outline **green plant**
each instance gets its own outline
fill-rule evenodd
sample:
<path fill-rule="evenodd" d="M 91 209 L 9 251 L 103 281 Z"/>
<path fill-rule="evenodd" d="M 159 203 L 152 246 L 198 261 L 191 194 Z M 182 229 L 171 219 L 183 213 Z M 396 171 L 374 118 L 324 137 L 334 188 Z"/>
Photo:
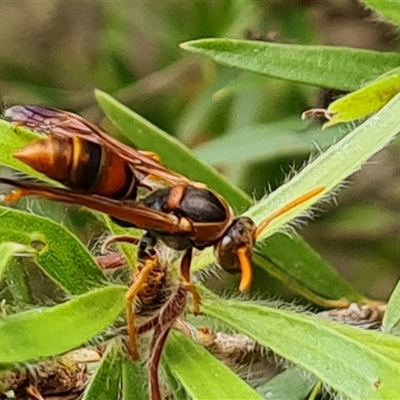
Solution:
<path fill-rule="evenodd" d="M 0 209 L 0 232 L 1 246 L 0 275 L 6 283 L 10 304 L 34 304 L 36 300 L 20 264 L 32 259 L 71 299 L 63 304 L 11 314 L 0 321 L 0 362 L 6 366 L 50 357 L 83 345 L 95 337 L 104 338 L 103 331 L 117 320 L 124 307 L 125 287 L 109 283 L 97 266 L 94 258 L 78 238 L 83 218 L 93 223 L 99 219 L 81 210 L 67 223 L 68 229 L 62 226 L 60 212 L 56 207 L 52 213 L 55 221 L 3 205 Z M 399 289 L 395 290 L 388 305 L 383 322 L 384 333 L 365 331 L 309 316 L 266 306 L 260 301 L 248 301 L 218 297 L 205 289 L 201 289 L 203 300 L 202 313 L 223 327 L 242 333 L 313 375 L 313 380 L 293 367 L 261 388 L 263 393 L 272 393 L 277 398 L 287 398 L 295 380 L 301 387 L 292 398 L 304 399 L 319 380 L 349 398 L 395 398 L 400 395 L 397 382 L 400 371 L 400 341 L 397 337 L 399 321 Z M 326 188 L 318 199 L 325 198 L 397 134 L 400 121 L 400 97 L 392 90 L 393 98 L 378 112 L 334 144 L 326 143 L 327 149 L 285 184 L 253 206 L 249 197 L 192 154 L 175 140 L 103 92 L 95 92 L 99 105 L 117 128 L 123 140 L 140 148 L 156 151 L 167 166 L 195 180 L 204 182 L 222 195 L 238 210 L 250 207 L 246 213 L 258 222 L 290 200 L 318 186 Z M 399 54 L 324 47 L 288 45 L 223 39 L 206 39 L 182 44 L 185 49 L 211 57 L 217 61 L 251 71 L 307 84 L 353 91 L 400 65 Z M 286 223 L 301 214 L 311 204 L 305 204 L 278 219 L 263 233 L 253 259 L 262 278 L 268 272 L 311 302 L 323 307 L 346 306 L 353 302 L 376 306 L 343 279 L 299 237 L 278 232 Z M 165 375 L 176 398 L 232 398 L 250 399 L 263 397 L 197 344 L 178 332 L 173 332 L 166 345 L 164 361 Z M 116 382 L 122 381 L 123 398 L 148 398 L 144 390 L 146 377 L 140 364 L 133 364 L 121 354 L 118 342 L 112 342 L 85 395 L 84 399 L 117 398 L 120 388 Z M 13 150 L 32 140 L 34 134 L 22 129 L 17 132 L 6 122 L 0 121 L 1 147 L 0 160 L 2 164 L 41 179 L 46 179 L 11 157 Z M 211 251 L 206 250 L 194 260 L 194 271 L 204 270 L 215 261 Z M 360 98 L 349 97 L 344 110 L 357 110 Z M 351 119 L 364 117 L 382 107 L 383 103 L 366 113 L 355 111 Z M 380 93 L 373 84 L 369 96 L 378 97 Z M 285 385 L 277 385 L 277 379 L 284 379 Z M 116 228 L 106 220 L 108 228 L 112 231 Z M 242 141 L 252 140 L 246 135 Z M 383 80 L 391 87 L 392 81 Z"/>

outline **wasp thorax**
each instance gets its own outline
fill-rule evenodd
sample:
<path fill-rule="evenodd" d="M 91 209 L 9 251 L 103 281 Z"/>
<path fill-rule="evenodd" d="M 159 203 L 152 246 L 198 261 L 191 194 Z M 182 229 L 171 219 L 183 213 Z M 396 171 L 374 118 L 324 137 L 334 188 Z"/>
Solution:
<path fill-rule="evenodd" d="M 220 265 L 229 273 L 237 273 L 240 269 L 237 253 L 240 248 L 246 248 L 250 257 L 254 244 L 254 234 L 256 227 L 255 223 L 249 217 L 240 217 L 235 219 L 220 241 L 215 246 L 215 254 Z"/>

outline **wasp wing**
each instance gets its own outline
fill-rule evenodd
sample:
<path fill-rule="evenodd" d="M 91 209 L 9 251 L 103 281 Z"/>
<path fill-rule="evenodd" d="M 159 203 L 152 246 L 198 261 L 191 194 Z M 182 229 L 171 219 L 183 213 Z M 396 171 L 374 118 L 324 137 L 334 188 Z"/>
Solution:
<path fill-rule="evenodd" d="M 55 109 L 38 106 L 15 106 L 6 110 L 4 114 L 5 118 L 19 126 L 24 126 L 44 134 L 65 137 L 72 137 L 77 136 L 85 140 L 100 144 L 108 148 L 117 154 L 136 170 L 142 173 L 151 184 L 152 179 L 157 183 L 161 181 L 169 185 L 182 184 L 187 184 L 191 181 L 183 176 L 168 169 L 155 159 L 155 157 L 150 157 L 147 152 L 142 152 L 124 144 L 101 130 L 96 126 L 77 115 L 72 113 Z"/>

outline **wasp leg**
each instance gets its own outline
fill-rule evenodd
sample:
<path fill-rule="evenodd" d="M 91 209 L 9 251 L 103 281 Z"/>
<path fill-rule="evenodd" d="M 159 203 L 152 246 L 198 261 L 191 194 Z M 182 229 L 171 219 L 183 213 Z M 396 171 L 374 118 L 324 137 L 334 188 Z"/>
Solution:
<path fill-rule="evenodd" d="M 178 208 L 182 201 L 184 197 L 187 187 L 187 185 L 176 185 L 171 188 L 166 202 L 166 207 L 168 211 L 172 211 Z"/>
<path fill-rule="evenodd" d="M 13 122 L 12 125 L 14 133 L 18 133 L 18 128 L 25 126 L 23 125 L 25 124 L 21 121 L 17 121 L 19 122 Z"/>
<path fill-rule="evenodd" d="M 150 382 L 149 386 L 150 396 L 151 400 L 160 400 L 162 399 L 161 395 L 159 377 L 159 366 L 163 349 L 171 327 L 170 325 L 169 327 L 163 330 L 159 327 L 156 328 L 154 333 L 151 345 L 151 356 L 149 362 L 149 372 L 150 376 L 149 378 Z"/>
<path fill-rule="evenodd" d="M 181 264 L 181 273 L 183 280 L 183 284 L 186 290 L 192 294 L 193 298 L 193 314 L 196 315 L 200 313 L 201 298 L 195 286 L 191 280 L 190 269 L 192 257 L 192 248 L 186 249 L 186 251 L 182 259 Z"/>
<path fill-rule="evenodd" d="M 30 385 L 26 388 L 26 392 L 36 400 L 44 400 L 44 399 L 39 390 L 36 386 Z"/>
<path fill-rule="evenodd" d="M 11 192 L 6 194 L 2 194 L 0 197 L 0 200 L 3 202 L 7 203 L 11 203 L 19 200 L 25 196 L 26 196 L 26 192 L 22 189 L 17 189 L 19 190 L 14 190 Z"/>
<path fill-rule="evenodd" d="M 141 291 L 151 272 L 157 265 L 157 259 L 148 259 L 144 261 L 143 266 L 135 277 L 135 278 L 131 286 L 125 296 L 126 304 L 127 321 L 129 338 L 128 349 L 130 355 L 133 360 L 138 360 L 139 356 L 137 348 L 136 337 L 136 333 L 135 318 L 133 308 L 133 304 L 136 297 Z"/>
<path fill-rule="evenodd" d="M 140 153 L 145 156 L 154 160 L 158 162 L 161 162 L 161 158 L 157 153 L 150 151 L 139 150 Z"/>
<path fill-rule="evenodd" d="M 151 209 L 136 202 L 115 200 L 105 197 L 76 192 L 70 190 L 57 188 L 48 186 L 42 186 L 25 181 L 0 177 L 0 183 L 12 185 L 21 190 L 16 198 L 14 194 L 4 196 L 1 200 L 6 201 L 12 201 L 24 196 L 38 196 L 47 199 L 86 207 L 96 211 L 105 213 L 115 218 L 131 224 L 137 228 L 147 230 L 150 225 L 152 229 L 164 232 L 169 232 L 177 234 L 182 234 L 191 233 L 193 228 L 186 218 L 179 218 L 174 215 Z"/>
<path fill-rule="evenodd" d="M 110 269 L 118 268 L 124 265 L 126 265 L 126 260 L 123 254 L 121 253 L 113 253 L 108 255 L 100 256 L 96 257 L 96 260 L 100 267 L 100 268 L 105 270 Z"/>
<path fill-rule="evenodd" d="M 107 248 L 112 244 L 118 242 L 124 242 L 136 245 L 141 241 L 137 238 L 133 236 L 127 235 L 114 235 L 105 240 L 101 247 L 101 253 L 106 253 Z"/>

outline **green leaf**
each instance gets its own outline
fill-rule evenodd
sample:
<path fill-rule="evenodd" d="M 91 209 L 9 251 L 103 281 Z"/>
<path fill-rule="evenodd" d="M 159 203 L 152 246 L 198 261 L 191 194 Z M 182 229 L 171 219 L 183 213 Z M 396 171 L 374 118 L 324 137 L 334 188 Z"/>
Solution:
<path fill-rule="evenodd" d="M 333 326 L 336 331 L 351 339 L 361 343 L 365 346 L 373 350 L 395 362 L 400 366 L 399 338 L 395 336 L 387 334 L 377 331 L 354 328 L 341 324 L 335 323 L 329 320 L 321 319 L 321 323 L 326 325 L 329 329 Z"/>
<path fill-rule="evenodd" d="M 324 114 L 329 121 L 324 124 L 324 128 L 340 123 L 349 122 L 358 119 L 364 118 L 378 111 L 400 91 L 400 75 L 399 68 L 395 68 L 396 73 L 387 74 L 360 89 L 345 96 L 331 103 Z M 312 110 L 306 112 L 302 115 L 312 114 Z"/>
<path fill-rule="evenodd" d="M 271 84 L 271 79 L 263 75 L 256 74 L 244 72 L 239 75 L 236 72 L 234 79 L 230 80 L 227 85 L 220 89 L 216 91 L 213 96 L 213 100 L 219 100 L 225 97 L 229 97 L 242 92 L 247 91 L 254 89 L 258 89 L 261 87 L 265 89 Z"/>
<path fill-rule="evenodd" d="M 381 399 L 398 398 L 400 394 L 400 389 L 398 385 L 398 377 L 400 373 L 400 364 L 381 352 L 376 346 L 372 347 L 366 342 L 357 339 L 358 328 L 353 328 L 312 317 L 238 301 L 218 299 L 213 296 L 207 299 L 203 297 L 203 313 L 214 317 L 263 345 L 297 365 L 312 373 L 334 389 L 353 399 Z M 397 347 L 392 350 L 400 355 L 400 340 L 380 333 L 372 332 L 363 332 L 363 338 L 370 337 L 375 338 L 379 336 L 381 343 L 387 341 L 391 343 L 396 339 Z"/>
<path fill-rule="evenodd" d="M 182 142 L 187 144 L 194 143 L 198 140 L 198 135 L 207 130 L 213 120 L 221 121 L 221 109 L 225 105 L 213 96 L 217 92 L 229 82 L 238 80 L 238 71 L 229 71 L 225 68 L 215 68 L 215 76 L 213 80 L 208 81 L 192 101 L 188 103 L 180 114 L 179 123 L 176 129 L 177 135 Z"/>
<path fill-rule="evenodd" d="M 252 260 L 260 267 L 279 280 L 286 283 L 285 285 L 309 300 L 324 307 L 340 306 L 346 306 L 349 301 L 361 303 L 365 301 L 364 297 L 359 293 L 343 278 L 332 268 L 327 268 L 323 259 L 319 254 L 310 252 L 309 245 L 296 236 L 291 239 L 296 243 L 296 254 L 287 251 L 285 245 L 285 236 L 281 235 L 274 235 L 257 247 Z M 289 269 L 285 268 L 286 265 L 291 265 Z"/>
<path fill-rule="evenodd" d="M 32 294 L 31 286 L 29 281 L 29 277 L 26 271 L 18 260 L 14 258 L 9 265 L 5 278 L 5 283 L 9 291 L 12 296 L 14 305 L 20 305 L 33 304 L 34 300 Z"/>
<path fill-rule="evenodd" d="M 0 252 L 1 256 L 0 261 L 0 283 L 6 271 L 8 266 L 13 262 L 15 256 L 24 256 L 31 255 L 36 253 L 36 251 L 30 247 L 22 245 L 18 243 L 10 242 L 0 243 Z"/>
<path fill-rule="evenodd" d="M 248 400 L 255 399 L 262 399 L 262 397 L 233 373 L 230 369 L 215 358 L 202 347 L 181 333 L 173 331 L 170 335 L 167 342 L 164 354 L 167 363 L 173 374 L 181 383 L 193 400 L 226 399 L 244 399 Z"/>
<path fill-rule="evenodd" d="M 101 362 L 84 393 L 82 400 L 119 400 L 119 390 L 122 373 L 122 356 L 120 347 L 116 342 L 111 342 L 106 352 L 103 356 Z"/>
<path fill-rule="evenodd" d="M 75 236 L 60 225 L 46 218 L 33 215 L 22 211 L 0 206 L 0 241 L 17 242 L 32 249 L 38 248 L 34 261 L 56 282 L 65 290 L 72 294 L 80 294 L 105 284 L 105 277 L 93 258 L 85 247 Z"/>
<path fill-rule="evenodd" d="M 400 336 L 400 282 L 398 282 L 395 288 L 390 297 L 383 319 L 382 326 L 385 332 L 395 335 Z"/>
<path fill-rule="evenodd" d="M 290 118 L 281 121 L 255 125 L 250 125 L 219 138 L 209 141 L 204 144 L 197 146 L 194 150 L 195 155 L 207 163 L 214 165 L 229 165 L 246 163 L 246 165 L 262 161 L 266 161 L 275 160 L 287 156 L 305 155 L 311 152 L 315 152 L 319 149 L 325 149 L 339 138 L 345 135 L 345 132 L 334 129 L 322 133 L 319 127 L 315 126 L 308 128 L 309 124 L 304 124 L 297 118 Z"/>
<path fill-rule="evenodd" d="M 298 215 L 338 186 L 348 177 L 360 169 L 367 160 L 386 145 L 399 133 L 400 117 L 400 95 L 396 95 L 383 109 L 352 131 L 309 164 L 299 173 L 290 180 L 257 204 L 249 209 L 245 214 L 254 220 L 257 224 L 293 200 L 318 187 L 324 188 L 323 192 L 272 221 L 257 239 L 261 240 Z"/>
<path fill-rule="evenodd" d="M 122 400 L 148 400 L 149 396 L 148 391 L 148 382 L 146 364 L 139 362 L 134 362 L 128 358 L 128 356 L 123 357 L 122 372 Z"/>
<path fill-rule="evenodd" d="M 174 400 L 189 400 L 189 396 L 188 395 L 180 383 L 177 379 L 173 374 L 167 362 L 162 362 L 163 371 L 163 375 L 168 386 L 169 391 L 170 390 Z"/>
<path fill-rule="evenodd" d="M 389 21 L 399 26 L 400 24 L 400 0 L 381 1 L 383 0 L 362 0 L 375 11 Z"/>
<path fill-rule="evenodd" d="M 387 71 L 400 65 L 400 56 L 396 53 L 387 53 L 340 47 L 318 46 L 309 46 L 226 39 L 201 39 L 180 44 L 182 48 L 191 52 L 209 57 L 220 63 L 271 76 L 278 78 L 312 85 L 349 91 L 358 89 L 366 82 L 373 79 Z"/>
<path fill-rule="evenodd" d="M 192 154 L 188 148 L 172 137 L 114 99 L 106 93 L 96 90 L 96 97 L 100 106 L 104 111 L 109 119 L 116 125 L 123 134 L 124 139 L 130 144 L 144 150 L 150 150 L 159 154 L 162 158 L 162 162 L 169 168 L 188 177 L 193 180 L 207 183 L 210 187 L 231 200 L 234 207 L 244 208 L 247 204 L 240 190 L 231 185 L 212 168 L 206 164 L 200 161 Z"/>
<path fill-rule="evenodd" d="M 75 298 L 63 304 L 46 309 L 37 309 L 8 316 L 0 321 L 0 357 L 1 363 L 8 364 L 33 360 L 56 355 L 65 352 L 81 345 L 99 334 L 108 326 L 114 322 L 125 306 L 125 299 L 126 287 L 120 286 L 111 286 L 99 289 Z"/>
<path fill-rule="evenodd" d="M 307 399 L 307 397 L 318 381 L 314 377 L 307 374 L 299 368 L 291 367 L 270 380 L 265 384 L 257 388 L 257 391 L 267 399 L 284 400 L 302 400 Z"/>

